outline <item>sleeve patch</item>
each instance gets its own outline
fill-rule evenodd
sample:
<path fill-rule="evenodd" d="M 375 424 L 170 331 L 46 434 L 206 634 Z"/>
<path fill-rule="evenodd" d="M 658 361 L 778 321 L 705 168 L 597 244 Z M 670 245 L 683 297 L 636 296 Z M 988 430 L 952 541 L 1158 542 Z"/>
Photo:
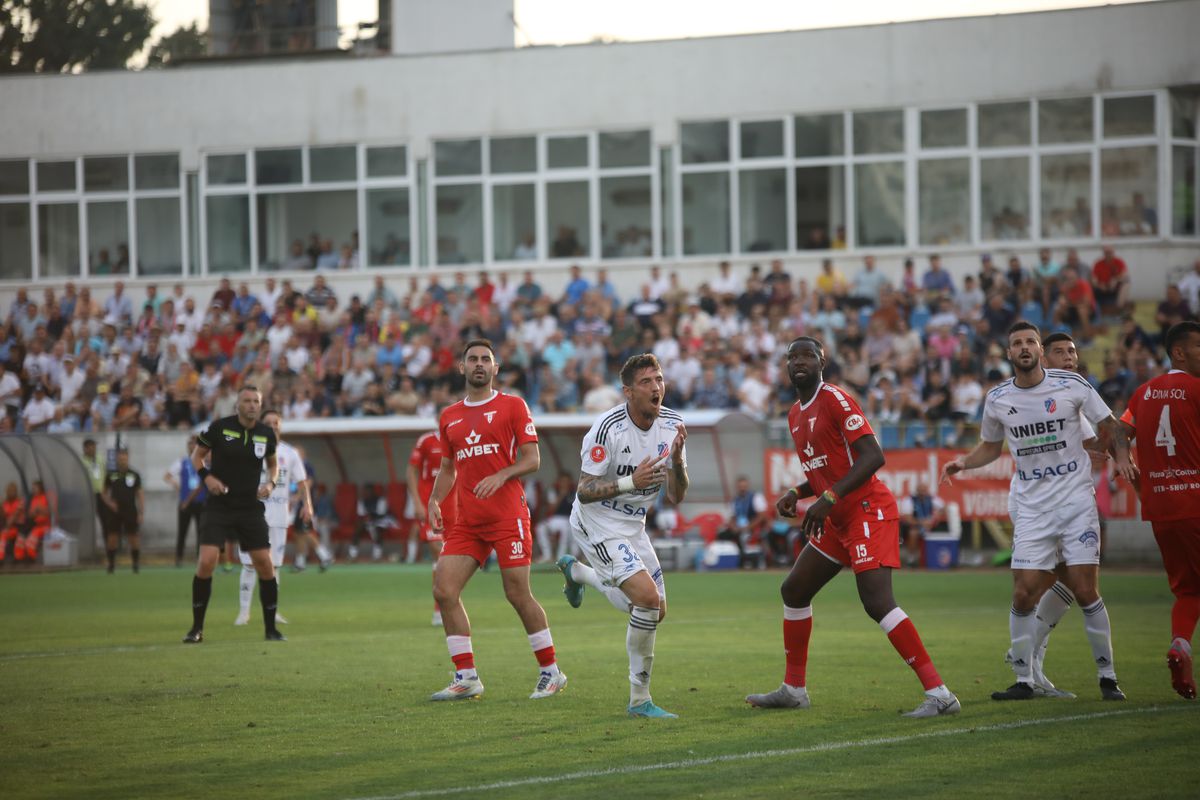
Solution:
<path fill-rule="evenodd" d="M 531 436 L 535 436 L 537 435 L 535 426 L 533 422 L 529 421 L 525 426 L 524 430 L 526 435 Z"/>
<path fill-rule="evenodd" d="M 853 414 L 846 418 L 844 425 L 847 431 L 854 431 L 863 427 L 865 423 L 865 419 L 860 414 Z"/>
<path fill-rule="evenodd" d="M 595 445 L 590 452 L 590 457 L 593 462 L 598 464 L 603 462 L 607 456 L 605 448 L 600 445 Z"/>

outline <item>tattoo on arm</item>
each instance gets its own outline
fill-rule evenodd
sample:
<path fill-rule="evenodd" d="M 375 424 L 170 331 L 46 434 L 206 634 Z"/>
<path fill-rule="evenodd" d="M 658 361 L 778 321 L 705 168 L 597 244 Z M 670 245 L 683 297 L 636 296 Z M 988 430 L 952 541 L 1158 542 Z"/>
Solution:
<path fill-rule="evenodd" d="M 677 503 L 681 502 L 689 486 L 690 481 L 687 473 L 686 466 L 681 462 L 676 462 L 673 466 L 670 473 L 671 480 L 672 500 Z"/>
<path fill-rule="evenodd" d="M 576 494 L 581 504 L 587 504 L 615 497 L 621 493 L 615 481 L 606 480 L 601 477 L 582 473 L 578 484 Z"/>

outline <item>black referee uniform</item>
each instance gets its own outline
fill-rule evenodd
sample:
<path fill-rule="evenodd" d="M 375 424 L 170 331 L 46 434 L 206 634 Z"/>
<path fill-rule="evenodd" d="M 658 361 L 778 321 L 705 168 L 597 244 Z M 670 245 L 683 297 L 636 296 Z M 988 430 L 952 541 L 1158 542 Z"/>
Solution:
<path fill-rule="evenodd" d="M 223 495 L 209 491 L 200 530 L 200 545 L 222 548 L 227 540 L 236 540 L 243 551 L 250 552 L 269 548 L 269 538 L 264 505 L 257 495 L 264 464 L 276 453 L 276 436 L 271 428 L 259 421 L 249 428 L 242 425 L 237 415 L 216 419 L 197 437 L 199 445 L 209 449 L 211 461 L 210 474 L 220 480 L 228 490 Z M 200 642 L 213 579 L 197 577 L 193 581 L 193 627 L 184 641 L 188 643 Z M 283 638 L 276 629 L 275 614 L 278 598 L 278 584 L 274 578 L 266 580 L 260 578 L 259 587 L 267 638 Z"/>
<path fill-rule="evenodd" d="M 117 506 L 115 511 L 105 505 L 108 510 L 108 524 L 107 537 L 114 541 L 121 536 L 137 537 L 140 533 L 138 519 L 139 514 L 138 495 L 142 487 L 142 481 L 139 473 L 133 469 L 118 469 L 107 471 L 104 481 L 104 492 Z M 107 550 L 108 572 L 114 572 L 116 551 L 115 547 L 109 546 Z M 139 549 L 136 543 L 131 552 L 134 573 L 139 571 Z"/>

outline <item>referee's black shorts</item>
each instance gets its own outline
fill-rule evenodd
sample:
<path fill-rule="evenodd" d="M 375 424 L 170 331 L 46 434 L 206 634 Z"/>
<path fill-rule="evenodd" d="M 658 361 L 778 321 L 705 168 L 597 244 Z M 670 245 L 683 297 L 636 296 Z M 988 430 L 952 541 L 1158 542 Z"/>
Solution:
<path fill-rule="evenodd" d="M 237 541 L 244 552 L 269 548 L 269 533 L 263 506 L 260 502 L 254 506 L 236 509 L 227 509 L 207 507 L 204 512 L 200 526 L 200 544 L 223 547 L 226 541 L 232 540 Z"/>

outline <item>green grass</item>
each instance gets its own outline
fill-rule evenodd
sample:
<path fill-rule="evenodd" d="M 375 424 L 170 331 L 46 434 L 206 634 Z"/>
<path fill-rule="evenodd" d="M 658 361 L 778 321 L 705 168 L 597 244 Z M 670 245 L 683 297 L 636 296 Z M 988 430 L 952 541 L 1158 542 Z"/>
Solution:
<path fill-rule="evenodd" d="M 987 694 L 1012 682 L 1004 663 L 1010 578 L 1006 572 L 899 573 L 896 594 L 916 623 L 942 675 L 963 702 L 959 717 L 918 721 L 898 717 L 921 700 L 920 685 L 858 605 L 849 576 L 832 582 L 817 600 L 809 674 L 812 710 L 771 713 L 746 707 L 743 695 L 777 687 L 783 671 L 777 573 L 669 574 L 669 615 L 658 636 L 653 697 L 682 718 L 672 721 L 631 720 L 623 714 L 627 696 L 624 620 L 590 589 L 582 609 L 572 611 L 561 598 L 557 573 L 535 574 L 535 592 L 547 608 L 568 687 L 561 697 L 531 703 L 537 665 L 494 572 L 477 576 L 465 594 L 485 696 L 478 701 L 432 705 L 426 697 L 446 684 L 450 666 L 440 629 L 431 628 L 428 568 L 361 566 L 283 576 L 280 608 L 291 618 L 286 645 L 263 643 L 257 602 L 251 627 L 235 629 L 236 576 L 217 574 L 204 645 L 187 648 L 178 642 L 190 623 L 190 576 L 186 570 L 0 576 L 0 795 L 6 798 L 271 797 L 359 798 L 458 788 L 463 796 L 532 798 L 870 796 L 1194 797 L 1198 709 L 1172 693 L 1165 665 L 1170 597 L 1162 574 L 1108 573 L 1102 582 L 1114 629 L 1117 668 L 1130 702 L 1101 702 L 1079 612 L 1073 608 L 1053 637 L 1046 671 L 1059 685 L 1077 691 L 1079 699 L 997 704 Z M 479 789 L 472 786 L 675 763 L 672 767 Z"/>

